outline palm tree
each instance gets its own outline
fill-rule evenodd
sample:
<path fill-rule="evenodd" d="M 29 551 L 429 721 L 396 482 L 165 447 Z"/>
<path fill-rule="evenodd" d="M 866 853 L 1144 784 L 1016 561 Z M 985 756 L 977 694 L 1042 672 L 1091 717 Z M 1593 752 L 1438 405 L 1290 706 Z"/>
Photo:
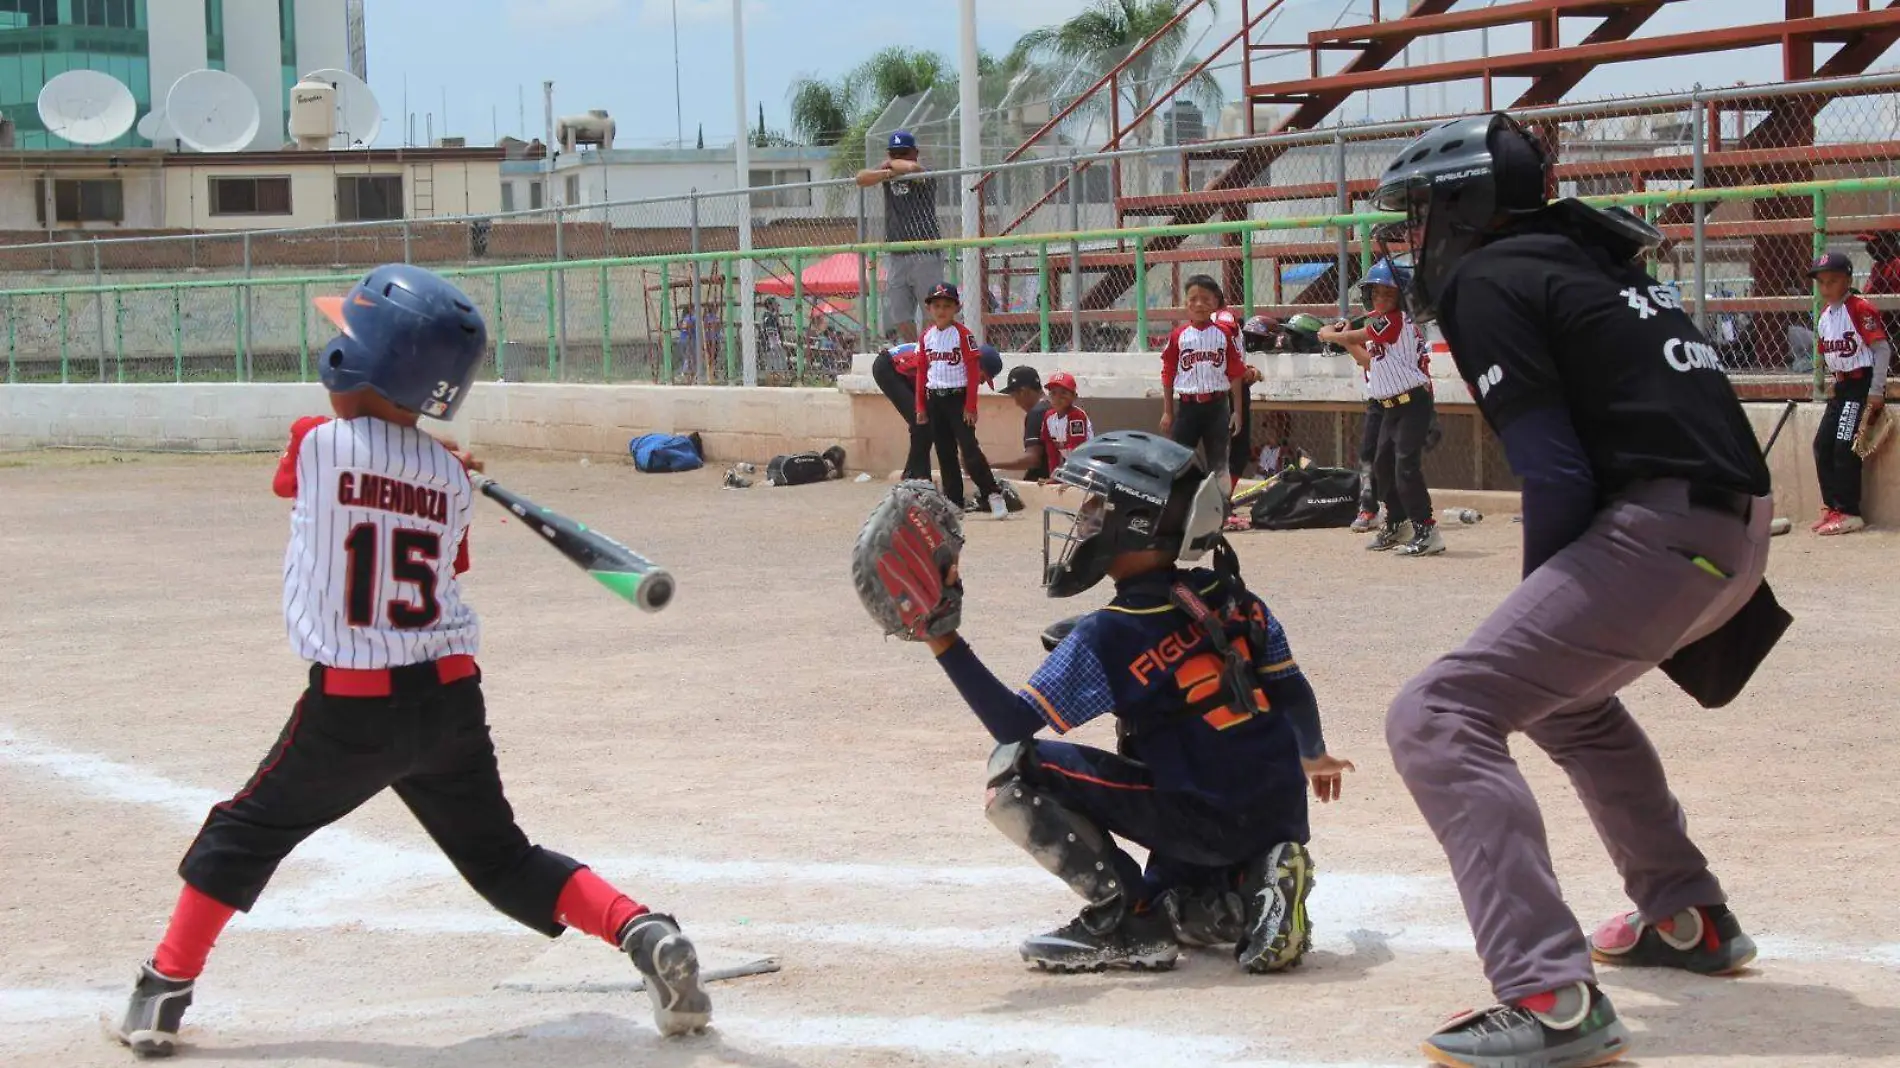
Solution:
<path fill-rule="evenodd" d="M 1061 24 L 1031 31 L 1018 41 L 1006 63 L 1020 65 L 1026 61 L 1041 64 L 1049 76 L 1073 71 L 1065 80 L 1068 98 L 1055 101 L 1059 106 L 1068 104 L 1084 90 L 1137 51 L 1145 40 L 1161 35 L 1124 67 L 1116 82 L 1119 116 L 1124 123 L 1143 111 L 1199 60 L 1189 53 L 1190 31 L 1185 20 L 1162 32 L 1178 11 L 1178 0 L 1092 0 L 1085 10 Z M 1210 112 L 1219 110 L 1224 97 L 1214 76 L 1203 70 L 1183 88 L 1177 98 L 1183 98 Z M 1108 95 L 1099 93 L 1080 109 L 1093 117 L 1107 118 Z M 1139 128 L 1130 132 L 1137 145 L 1145 141 L 1145 131 Z M 1214 3 L 1209 2 L 1210 13 L 1218 13 Z"/>
<path fill-rule="evenodd" d="M 882 49 L 836 80 L 828 81 L 809 76 L 796 79 L 790 89 L 791 131 L 798 137 L 815 145 L 835 147 L 834 170 L 841 175 L 854 173 L 865 165 L 865 138 L 872 124 L 891 100 L 937 88 L 955 87 L 956 77 L 952 65 L 942 55 L 926 50 L 893 46 Z"/>

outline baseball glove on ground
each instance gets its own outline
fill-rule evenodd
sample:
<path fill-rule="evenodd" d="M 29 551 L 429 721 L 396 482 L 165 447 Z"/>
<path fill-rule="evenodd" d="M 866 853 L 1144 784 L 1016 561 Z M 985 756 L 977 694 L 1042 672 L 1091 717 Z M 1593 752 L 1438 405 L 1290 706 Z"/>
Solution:
<path fill-rule="evenodd" d="M 959 510 L 929 482 L 912 480 L 898 483 L 868 516 L 853 551 L 852 576 L 863 606 L 885 634 L 913 641 L 945 636 L 959 626 L 962 591 L 961 581 L 950 578 L 964 545 Z"/>

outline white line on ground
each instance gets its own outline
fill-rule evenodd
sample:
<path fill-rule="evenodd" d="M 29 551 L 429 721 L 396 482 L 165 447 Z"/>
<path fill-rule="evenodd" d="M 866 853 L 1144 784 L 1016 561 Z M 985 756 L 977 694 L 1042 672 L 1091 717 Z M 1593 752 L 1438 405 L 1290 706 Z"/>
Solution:
<path fill-rule="evenodd" d="M 458 879 L 446 859 L 432 849 L 374 839 L 335 825 L 310 838 L 291 858 L 291 866 L 321 866 L 326 873 L 291 893 L 266 896 L 241 926 L 253 930 L 293 930 L 350 927 L 414 934 L 491 934 L 518 930 L 510 921 L 477 906 L 429 909 L 389 892 L 405 884 L 454 882 Z M 1420 922 L 1430 916 L 1457 915 L 1449 879 L 1321 871 L 1311 907 L 1319 950 L 1360 952 L 1370 945 L 1397 951 L 1470 953 L 1473 941 L 1464 925 Z M 706 859 L 658 856 L 589 857 L 596 869 L 669 884 L 806 885 L 868 887 L 1047 887 L 1050 878 L 1030 865 L 955 868 L 925 865 Z M 156 807 L 194 826 L 225 794 L 176 782 L 135 767 L 35 739 L 0 725 L 0 763 L 40 771 L 99 801 Z M 903 926 L 898 924 L 810 923 L 699 924 L 694 929 L 708 937 L 838 946 L 888 946 L 948 952 L 991 951 L 1032 933 L 1035 920 L 1017 929 Z M 1900 969 L 1900 944 L 1848 945 L 1823 940 L 1771 936 L 1756 939 L 1765 958 L 1817 962 L 1843 961 Z"/>

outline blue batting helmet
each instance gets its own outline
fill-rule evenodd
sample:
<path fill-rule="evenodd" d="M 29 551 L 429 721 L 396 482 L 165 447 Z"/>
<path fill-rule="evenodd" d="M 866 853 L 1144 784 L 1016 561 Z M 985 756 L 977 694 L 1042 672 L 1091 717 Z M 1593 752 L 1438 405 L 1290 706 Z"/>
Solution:
<path fill-rule="evenodd" d="M 319 297 L 313 302 L 342 332 L 323 349 L 319 370 L 322 384 L 333 393 L 349 392 L 368 387 L 401 408 L 442 420 L 451 420 L 468 392 L 485 351 L 486 331 L 483 317 L 463 291 L 429 270 L 408 264 L 390 264 L 373 269 L 343 297 Z"/>
<path fill-rule="evenodd" d="M 1395 264 L 1387 257 L 1375 263 L 1362 278 L 1359 284 L 1362 302 L 1366 307 L 1371 308 L 1371 298 L 1367 287 L 1380 286 L 1394 288 L 1403 294 L 1410 285 L 1411 279 L 1411 270 L 1407 267 Z"/>
<path fill-rule="evenodd" d="M 999 351 L 992 345 L 984 344 L 979 347 L 981 374 L 986 381 L 991 381 L 1001 374 L 1003 369 L 1003 361 Z"/>

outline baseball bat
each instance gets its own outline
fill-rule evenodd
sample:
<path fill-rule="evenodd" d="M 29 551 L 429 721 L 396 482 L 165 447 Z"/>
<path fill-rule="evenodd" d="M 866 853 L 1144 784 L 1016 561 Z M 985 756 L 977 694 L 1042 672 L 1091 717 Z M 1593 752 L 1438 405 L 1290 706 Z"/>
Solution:
<path fill-rule="evenodd" d="M 522 519 L 562 554 L 614 594 L 648 612 L 658 612 L 671 602 L 676 585 L 670 573 L 617 541 L 577 521 L 538 504 L 479 473 L 470 472 L 470 479 L 479 491 Z"/>
<path fill-rule="evenodd" d="M 1787 400 L 1783 411 L 1762 451 L 1764 459 L 1768 456 L 1797 406 L 1797 402 L 1793 400 Z"/>

